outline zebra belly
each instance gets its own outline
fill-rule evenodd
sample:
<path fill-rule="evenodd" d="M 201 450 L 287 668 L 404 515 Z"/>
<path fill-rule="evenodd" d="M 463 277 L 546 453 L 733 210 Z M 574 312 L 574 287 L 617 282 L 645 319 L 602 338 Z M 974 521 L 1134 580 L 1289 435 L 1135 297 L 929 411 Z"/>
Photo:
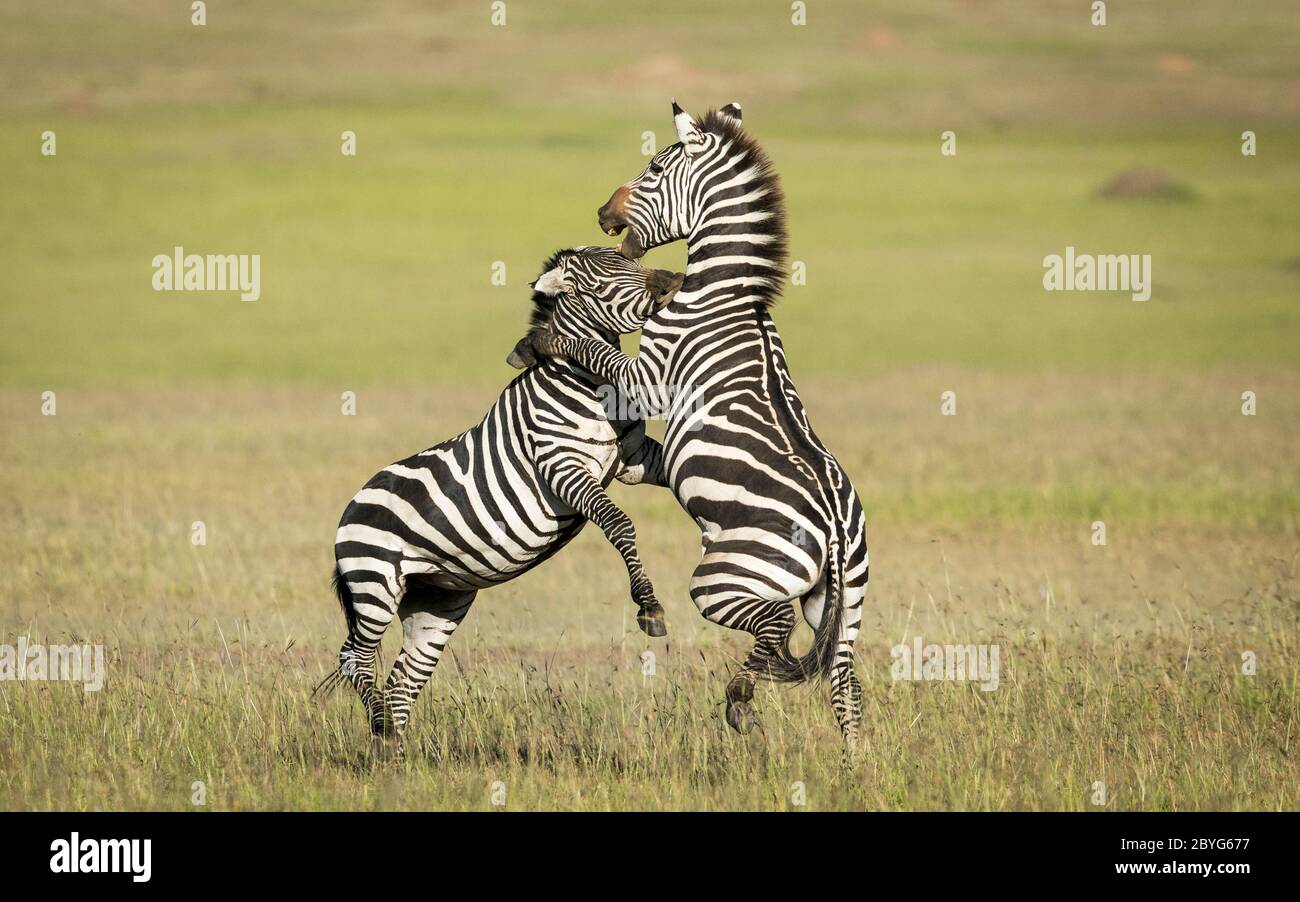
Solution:
<path fill-rule="evenodd" d="M 838 472 L 838 466 L 803 423 L 776 408 L 786 400 L 783 393 L 773 398 L 772 363 L 759 358 L 760 347 L 755 343 L 750 368 L 739 374 L 733 366 L 720 371 L 726 378 L 699 390 L 710 401 L 689 411 L 683 420 L 669 424 L 664 443 L 669 480 L 680 503 L 702 529 L 702 554 L 740 573 L 762 573 L 774 585 L 773 593 L 795 598 L 812 592 L 823 579 L 832 536 L 837 533 L 837 487 L 829 474 Z M 820 606 L 814 603 L 809 613 L 819 620 Z"/>
<path fill-rule="evenodd" d="M 451 556 L 430 552 L 426 549 L 410 549 L 411 556 L 402 558 L 401 569 L 404 577 L 416 577 L 421 583 L 442 588 L 461 590 L 487 588 L 513 579 L 548 559 L 569 543 L 586 524 L 585 519 L 578 517 L 568 526 L 560 528 L 543 543 L 528 549 L 527 553 L 489 570 L 465 570 L 465 556 Z M 487 547 L 481 547 L 479 553 L 487 552 Z"/>
<path fill-rule="evenodd" d="M 463 437 L 399 462 L 380 472 L 356 495 L 344 513 L 336 538 L 336 555 L 340 561 L 351 560 L 386 563 L 394 594 L 399 594 L 407 576 L 436 587 L 462 590 L 485 588 L 516 577 L 556 553 L 580 531 L 587 521 L 563 504 L 547 489 L 531 462 L 508 463 L 483 459 Z"/>
<path fill-rule="evenodd" d="M 827 570 L 832 540 L 839 543 L 839 560 L 846 580 L 865 583 L 867 563 L 865 515 L 851 482 L 802 417 L 798 422 L 772 408 L 766 417 L 755 418 L 753 404 L 734 404 L 724 399 L 706 409 L 706 415 L 692 430 L 669 431 L 664 447 L 672 487 L 684 509 L 695 519 L 702 532 L 702 554 L 740 574 L 761 575 L 772 587 L 772 594 L 800 600 L 808 624 L 816 626 L 822 620 L 827 594 Z"/>
<path fill-rule="evenodd" d="M 729 411 L 716 422 L 668 435 L 665 452 L 673 488 L 684 508 L 698 521 L 712 523 L 723 529 L 746 527 L 788 532 L 797 527 L 815 535 L 824 535 L 829 520 L 823 483 L 824 458 L 811 460 L 770 428 L 761 433 Z"/>

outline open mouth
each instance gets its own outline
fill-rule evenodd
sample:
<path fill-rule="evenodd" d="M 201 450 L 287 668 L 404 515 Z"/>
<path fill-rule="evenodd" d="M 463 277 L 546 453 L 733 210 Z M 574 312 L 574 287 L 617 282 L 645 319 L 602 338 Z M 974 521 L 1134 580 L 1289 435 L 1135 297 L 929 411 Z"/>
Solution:
<path fill-rule="evenodd" d="M 625 226 L 620 225 L 608 230 L 608 234 L 616 235 L 624 231 L 623 238 L 617 248 L 618 252 L 627 259 L 636 260 L 644 256 L 646 249 L 640 241 L 635 231 L 629 228 L 624 232 Z"/>

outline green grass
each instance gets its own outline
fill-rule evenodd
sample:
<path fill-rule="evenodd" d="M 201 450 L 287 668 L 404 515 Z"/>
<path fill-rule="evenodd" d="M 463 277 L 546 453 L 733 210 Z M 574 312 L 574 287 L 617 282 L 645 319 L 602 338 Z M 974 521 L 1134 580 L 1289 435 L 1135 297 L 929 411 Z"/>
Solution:
<path fill-rule="evenodd" d="M 718 715 L 719 660 L 670 661 L 671 675 L 642 678 L 634 655 L 617 645 L 572 645 L 535 663 L 460 668 L 448 661 L 413 732 L 407 765 L 376 769 L 367 760 L 364 721 L 353 699 L 314 704 L 300 685 L 277 685 L 276 673 L 293 672 L 301 654 L 265 644 L 256 632 L 225 638 L 239 645 L 213 659 L 197 650 L 216 636 L 181 638 L 114 664 L 114 689 L 87 699 L 74 687 L 6 694 L 1 710 L 6 729 L 19 728 L 0 756 L 6 768 L 5 799 L 28 808 L 138 807 L 190 810 L 193 782 L 203 781 L 210 808 L 492 810 L 495 783 L 503 784 L 506 809 L 643 810 L 1013 808 L 1087 810 L 1097 781 L 1106 782 L 1109 808 L 1154 810 L 1295 808 L 1294 743 L 1274 713 L 1296 702 L 1283 684 L 1234 677 L 1230 649 L 1197 648 L 1219 656 L 1187 674 L 1180 649 L 1134 645 L 1107 661 L 1115 646 L 1046 649 L 1028 640 L 1002 642 L 1016 664 L 1013 682 L 986 696 L 968 685 L 914 684 L 869 687 L 865 707 L 871 735 L 870 757 L 852 771 L 840 770 L 821 694 L 760 692 L 764 729 L 745 740 L 731 733 Z M 525 662 L 537 656 L 532 645 L 513 651 Z"/>
<path fill-rule="evenodd" d="M 0 808 L 189 808 L 192 782 L 205 781 L 210 808 L 488 808 L 498 779 L 511 809 L 792 808 L 793 783 L 805 784 L 808 808 L 1090 808 L 1093 782 L 1106 782 L 1110 809 L 1296 809 L 1300 478 L 1292 458 L 1300 433 L 1300 169 L 1300 26 L 1281 0 L 1219 8 L 1163 2 L 1112 8 L 1106 29 L 1088 26 L 1086 3 L 813 2 L 805 29 L 789 26 L 789 4 L 510 4 L 507 28 L 491 28 L 486 3 L 220 3 L 193 29 L 186 5 L 83 3 L 45 8 L 0 2 L 0 569 L 8 578 L 0 641 L 103 642 L 111 656 L 105 689 L 0 682 Z M 736 98 L 784 177 L 794 258 L 807 264 L 807 286 L 790 286 L 774 314 L 811 417 L 862 493 L 871 526 L 872 579 L 859 651 L 867 756 L 844 770 L 824 687 L 760 691 L 761 733 L 738 738 L 720 720 L 722 687 L 747 643 L 702 621 L 684 591 L 698 554 L 697 530 L 667 493 L 615 486 L 669 614 L 670 640 L 651 644 L 636 630 L 618 557 L 593 532 L 525 578 L 481 595 L 414 713 L 408 763 L 373 767 L 356 699 L 308 697 L 334 663 L 343 625 L 327 585 L 333 529 L 345 501 L 378 467 L 471 425 L 513 373 L 503 361 L 527 321 L 527 283 L 554 248 L 600 241 L 594 209 L 641 165 L 642 131 L 668 141 L 670 96 L 698 111 Z M 933 642 L 999 643 L 1004 667 L 999 690 L 890 680 L 890 646 L 918 634 Z M 180 243 L 190 252 L 261 254 L 262 300 L 151 291 L 151 259 Z M 1082 252 L 1151 254 L 1153 298 L 1043 292 L 1042 258 L 1069 245 Z M 1189 189 L 1189 200 L 1099 200 L 1097 189 L 1132 168 L 1158 168 Z M 672 246 L 646 262 L 681 268 L 684 250 Z M 338 153 L 342 130 L 358 132 L 358 157 Z M 958 131 L 957 157 L 938 153 L 943 130 Z M 1240 155 L 1244 129 L 1259 133 L 1259 156 Z M 38 154 L 44 130 L 58 132 L 57 157 Z M 358 416 L 339 415 L 344 390 L 358 392 Z M 958 416 L 940 416 L 941 392 L 957 392 Z M 207 524 L 208 545 L 189 545 L 192 521 Z M 57 392 L 58 416 L 39 415 L 45 390 Z M 1240 415 L 1245 390 L 1258 393 L 1258 416 Z M 1108 545 L 1089 543 L 1093 521 L 1106 522 Z M 488 281 L 495 260 L 507 263 L 508 285 Z M 1242 652 L 1257 654 L 1258 674 L 1241 674 Z M 644 650 L 656 652 L 656 675 L 641 676 Z"/>
<path fill-rule="evenodd" d="M 496 780 L 507 785 L 507 808 L 784 808 L 803 781 L 811 808 L 1088 808 L 1094 780 L 1107 782 L 1110 808 L 1294 808 L 1297 668 L 1297 477 L 1285 451 L 1295 443 L 1296 379 L 1259 386 L 1272 412 L 1249 420 L 1229 408 L 1188 432 L 1192 408 L 1221 391 L 1218 379 L 1112 381 L 1099 397 L 1087 381 L 925 372 L 855 384 L 807 381 L 816 420 L 869 501 L 873 573 L 858 660 L 865 686 L 867 756 L 856 770 L 839 771 L 837 732 L 822 687 L 762 691 L 763 732 L 742 740 L 719 719 L 722 685 L 747 648 L 742 637 L 705 624 L 684 592 L 699 547 L 695 528 L 665 492 L 616 486 L 613 493 L 638 524 L 641 550 L 669 614 L 670 639 L 651 643 L 636 628 L 619 557 L 592 531 L 534 573 L 481 595 L 415 712 L 407 766 L 372 769 L 360 705 L 345 692 L 320 702 L 308 694 L 333 664 L 343 624 L 327 585 L 331 531 L 346 497 L 381 463 L 472 420 L 491 394 L 388 390 L 361 395 L 357 418 L 342 417 L 331 395 L 306 389 L 73 393 L 53 419 L 33 415 L 27 393 L 4 393 L 0 412 L 12 426 L 0 491 L 9 500 L 0 529 L 0 560 L 10 584 L 5 631 L 37 640 L 101 642 L 110 650 L 106 688 L 96 695 L 63 685 L 0 683 L 0 807 L 188 808 L 192 781 L 205 781 L 215 808 L 485 808 Z M 893 683 L 889 648 L 918 634 L 928 641 L 1000 644 L 1001 686 L 987 695 L 967 685 Z M 914 381 L 965 386 L 957 418 L 940 417 L 936 397 L 908 389 Z M 1107 523 L 1107 546 L 1090 545 L 1093 520 Z M 1240 675 L 1241 652 L 1257 654 L 1258 675 Z M 192 521 L 205 521 L 208 545 L 190 545 Z M 642 678 L 640 654 L 655 651 L 656 675 Z"/>
<path fill-rule="evenodd" d="M 32 153 L 42 122 L 26 118 L 0 150 L 0 164 L 15 174 L 3 237 L 10 258 L 0 379 L 34 388 L 267 381 L 353 388 L 378 384 L 500 383 L 503 359 L 526 323 L 527 285 L 550 249 L 597 241 L 594 208 L 637 166 L 636 126 L 574 116 L 562 125 L 533 113 L 496 128 L 501 111 L 447 114 L 292 107 L 273 112 L 137 114 L 63 128 L 56 159 Z M 956 159 L 939 156 L 937 136 L 807 137 L 764 127 L 790 197 L 792 254 L 807 265 L 807 286 L 791 286 L 776 316 L 799 373 L 817 376 L 877 373 L 934 361 L 988 369 L 1094 371 L 1297 365 L 1296 250 L 1289 228 L 1300 200 L 1300 131 L 1270 133 L 1266 158 L 1241 158 L 1232 134 L 1191 132 L 1171 137 L 1022 133 L 962 133 Z M 1049 294 L 1042 289 L 1043 257 L 1069 245 L 1087 253 L 1143 253 L 1152 255 L 1153 300 L 1136 305 L 1124 294 Z M 180 243 L 190 253 L 258 253 L 262 259 L 262 300 L 246 305 L 231 295 L 154 292 L 150 260 Z M 1199 199 L 1185 203 L 1098 200 L 1093 193 L 1116 172 L 1164 158 L 1177 179 L 1194 187 Z M 346 127 L 359 131 L 359 157 L 339 155 L 337 136 Z M 680 269 L 682 250 L 668 247 L 651 262 Z M 490 284 L 491 265 L 506 263 L 508 285 Z"/>

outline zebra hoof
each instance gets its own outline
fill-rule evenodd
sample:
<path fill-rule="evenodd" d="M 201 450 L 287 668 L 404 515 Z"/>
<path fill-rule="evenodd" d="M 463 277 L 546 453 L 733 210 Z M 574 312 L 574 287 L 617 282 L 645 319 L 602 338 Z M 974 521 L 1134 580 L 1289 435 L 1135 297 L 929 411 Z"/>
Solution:
<path fill-rule="evenodd" d="M 753 707 L 748 701 L 729 701 L 726 710 L 728 724 L 739 734 L 746 735 L 752 731 L 756 722 L 756 715 Z"/>
<path fill-rule="evenodd" d="M 655 603 L 640 608 L 637 615 L 637 622 L 641 630 L 650 637 L 663 637 L 667 635 L 664 610 L 660 604 Z"/>

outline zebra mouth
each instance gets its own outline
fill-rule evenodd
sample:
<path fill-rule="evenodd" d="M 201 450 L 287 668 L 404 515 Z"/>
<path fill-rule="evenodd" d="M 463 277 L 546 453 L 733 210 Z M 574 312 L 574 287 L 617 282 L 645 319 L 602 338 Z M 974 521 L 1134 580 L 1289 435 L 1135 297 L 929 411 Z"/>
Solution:
<path fill-rule="evenodd" d="M 642 244 L 634 229 L 627 228 L 622 240 L 617 248 L 618 252 L 627 259 L 634 260 L 639 259 L 645 255 L 646 249 Z M 615 234 L 619 231 L 623 231 L 623 227 L 619 226 L 616 231 L 612 229 L 611 233 Z"/>

